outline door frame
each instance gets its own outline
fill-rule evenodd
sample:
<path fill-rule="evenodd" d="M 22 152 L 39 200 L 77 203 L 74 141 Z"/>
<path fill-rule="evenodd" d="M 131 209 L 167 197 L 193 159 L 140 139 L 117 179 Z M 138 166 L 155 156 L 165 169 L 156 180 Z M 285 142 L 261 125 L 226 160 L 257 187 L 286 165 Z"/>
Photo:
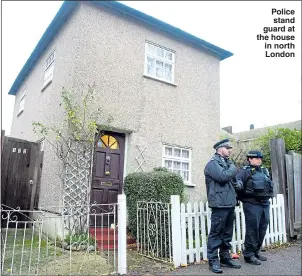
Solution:
<path fill-rule="evenodd" d="M 109 130 L 103 130 L 99 131 L 102 132 L 105 134 L 111 135 L 115 135 L 124 136 L 124 144 L 123 157 L 122 176 L 119 189 L 118 192 L 118 194 L 122 194 L 124 190 L 123 191 L 124 184 L 124 180 L 126 175 L 125 170 L 126 172 L 126 168 L 128 149 L 128 133 L 122 132 L 123 131 Z M 94 167 L 93 167 L 95 163 L 96 153 L 95 148 L 94 149 L 92 159 L 91 174 L 89 199 L 89 204 L 91 204 L 90 199 L 91 201 L 91 196 L 93 188 L 92 187 L 92 183 L 94 176 Z M 101 136 L 97 134 L 95 142 L 95 146 L 96 148 L 96 143 L 97 143 Z M 97 204 L 104 204 L 101 202 Z"/>

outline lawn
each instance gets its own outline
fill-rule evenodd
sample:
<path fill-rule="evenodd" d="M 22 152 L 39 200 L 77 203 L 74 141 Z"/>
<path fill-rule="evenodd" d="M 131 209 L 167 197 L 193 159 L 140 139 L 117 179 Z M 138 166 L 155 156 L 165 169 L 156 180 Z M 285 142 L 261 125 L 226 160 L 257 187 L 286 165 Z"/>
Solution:
<path fill-rule="evenodd" d="M 1 263 L 1 275 L 86 275 L 108 275 L 109 273 L 114 271 L 112 252 L 106 253 L 95 250 L 89 252 L 88 250 L 80 251 L 67 250 L 59 243 L 48 240 L 42 235 L 29 229 L 8 229 L 7 233 L 2 230 Z"/>

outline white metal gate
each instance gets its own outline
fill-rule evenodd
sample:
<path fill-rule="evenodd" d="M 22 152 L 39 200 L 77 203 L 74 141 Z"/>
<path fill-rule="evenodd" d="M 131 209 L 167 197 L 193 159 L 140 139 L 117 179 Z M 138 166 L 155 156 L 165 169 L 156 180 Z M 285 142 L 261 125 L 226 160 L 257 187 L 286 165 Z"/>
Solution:
<path fill-rule="evenodd" d="M 37 210 L 31 211 L 27 210 L 13 209 L 3 205 L 1 207 L 1 275 L 102 275 L 112 273 L 126 274 L 126 202 L 125 195 L 119 195 L 117 204 L 102 205 L 98 204 L 94 204 L 86 206 L 80 206 L 81 210 L 86 210 L 84 214 L 71 207 L 60 213 L 50 212 L 42 210 Z M 97 220 L 101 215 L 101 221 L 105 221 L 114 216 L 114 221 L 118 221 L 118 231 L 114 228 L 104 228 L 90 227 L 89 223 L 81 223 L 93 220 Z M 96 212 L 99 208 L 103 212 Z"/>
<path fill-rule="evenodd" d="M 137 201 L 137 251 L 142 255 L 158 260 L 166 262 L 172 262 L 172 250 L 171 227 L 171 216 L 170 203 L 155 202 Z"/>

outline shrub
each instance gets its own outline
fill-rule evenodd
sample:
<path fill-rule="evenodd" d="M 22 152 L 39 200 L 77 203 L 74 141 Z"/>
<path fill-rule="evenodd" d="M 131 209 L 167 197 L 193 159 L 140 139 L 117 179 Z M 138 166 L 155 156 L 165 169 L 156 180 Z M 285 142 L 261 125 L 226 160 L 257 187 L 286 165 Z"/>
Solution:
<path fill-rule="evenodd" d="M 84 233 L 83 234 L 67 235 L 64 240 L 68 245 L 75 245 L 73 244 L 79 245 L 83 244 L 94 245 L 95 241 L 94 236 L 89 236 L 88 234 Z"/>
<path fill-rule="evenodd" d="M 257 149 L 261 150 L 264 156 L 263 161 L 263 165 L 267 167 L 270 171 L 271 169 L 270 150 L 270 140 L 272 139 L 279 138 L 283 138 L 285 142 L 285 147 L 286 153 L 287 153 L 292 150 L 296 152 L 301 154 L 302 152 L 302 131 L 300 130 L 294 129 L 294 130 L 286 128 L 279 128 L 275 129 L 269 129 L 267 133 L 256 139 L 253 145 L 254 148 Z"/>
<path fill-rule="evenodd" d="M 184 188 L 185 186 L 183 180 L 179 175 L 170 172 L 165 168 L 156 168 L 151 172 L 141 172 L 129 174 L 125 179 L 124 189 L 127 199 L 128 220 L 129 224 L 129 229 L 132 235 L 136 237 L 137 231 L 137 202 L 140 201 L 170 203 L 170 195 L 180 195 L 181 202 L 184 198 Z"/>

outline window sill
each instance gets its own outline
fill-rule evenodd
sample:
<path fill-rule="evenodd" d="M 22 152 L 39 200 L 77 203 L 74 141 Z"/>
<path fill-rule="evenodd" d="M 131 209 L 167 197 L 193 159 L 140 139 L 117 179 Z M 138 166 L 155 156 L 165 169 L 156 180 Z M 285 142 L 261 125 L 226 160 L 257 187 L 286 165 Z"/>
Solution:
<path fill-rule="evenodd" d="M 196 187 L 196 184 L 190 183 L 185 183 L 184 182 L 185 186 L 192 187 Z"/>
<path fill-rule="evenodd" d="M 17 115 L 18 118 L 24 111 L 25 110 L 21 110 Z"/>
<path fill-rule="evenodd" d="M 46 83 L 43 87 L 41 91 L 42 93 L 45 89 L 46 90 L 47 87 L 50 86 L 51 82 L 52 84 L 52 80 L 50 80 L 50 81 Z"/>
<path fill-rule="evenodd" d="M 146 74 L 143 74 L 143 77 L 159 81 L 163 83 L 165 83 L 169 85 L 175 86 L 176 88 L 177 84 L 167 81 L 164 80 L 156 77 L 155 76 L 151 76 Z"/>

